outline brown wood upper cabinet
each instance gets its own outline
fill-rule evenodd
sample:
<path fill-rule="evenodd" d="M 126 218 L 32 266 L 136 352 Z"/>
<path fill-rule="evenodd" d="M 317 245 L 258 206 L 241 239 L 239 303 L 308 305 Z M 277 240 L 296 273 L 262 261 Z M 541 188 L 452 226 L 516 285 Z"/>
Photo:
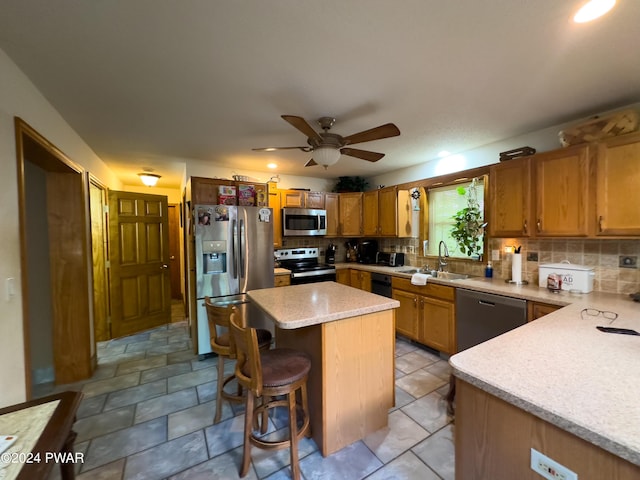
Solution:
<path fill-rule="evenodd" d="M 280 192 L 281 196 L 281 203 L 283 208 L 293 207 L 294 208 L 302 208 L 325 209 L 325 192 L 317 192 L 293 190 L 283 190 Z"/>
<path fill-rule="evenodd" d="M 530 236 L 549 237 L 576 237 L 588 235 L 589 189 L 590 182 L 589 171 L 589 145 L 579 145 L 543 153 L 530 157 L 503 162 L 490 168 L 490 214 L 489 227 L 491 236 L 500 237 L 526 237 Z"/>
<path fill-rule="evenodd" d="M 333 237 L 338 236 L 339 232 L 340 219 L 339 214 L 339 193 L 325 193 L 325 208 L 327 212 L 327 230 L 326 237 Z"/>
<path fill-rule="evenodd" d="M 349 193 L 340 193 L 339 196 L 338 208 L 339 212 L 339 235 L 344 236 L 359 236 L 363 234 L 362 225 L 362 214 L 363 194 L 360 192 L 351 192 Z"/>
<path fill-rule="evenodd" d="M 604 140 L 598 146 L 596 167 L 596 236 L 615 236 L 640 235 L 640 180 L 640 133 L 634 133 Z"/>
<path fill-rule="evenodd" d="M 409 192 L 405 190 L 398 190 L 397 186 L 393 186 L 363 193 L 363 234 L 367 236 L 411 237 L 412 233 L 411 223 L 412 217 L 412 211 Z"/>

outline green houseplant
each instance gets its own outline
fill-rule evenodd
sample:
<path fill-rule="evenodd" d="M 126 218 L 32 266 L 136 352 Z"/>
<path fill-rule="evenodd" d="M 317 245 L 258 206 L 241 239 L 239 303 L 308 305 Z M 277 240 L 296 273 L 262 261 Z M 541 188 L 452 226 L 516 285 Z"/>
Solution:
<path fill-rule="evenodd" d="M 475 177 L 467 188 L 460 186 L 457 190 L 458 194 L 466 196 L 467 200 L 467 206 L 456 213 L 453 217 L 454 223 L 451 232 L 451 236 L 460 248 L 461 253 L 471 257 L 480 255 L 482 251 L 484 227 L 488 224 L 483 221 L 483 213 L 477 200 L 476 187 L 477 180 Z"/>
<path fill-rule="evenodd" d="M 349 176 L 343 176 L 338 178 L 338 181 L 332 191 L 340 193 L 343 192 L 363 192 L 369 183 L 363 178 L 358 176 L 353 177 Z"/>

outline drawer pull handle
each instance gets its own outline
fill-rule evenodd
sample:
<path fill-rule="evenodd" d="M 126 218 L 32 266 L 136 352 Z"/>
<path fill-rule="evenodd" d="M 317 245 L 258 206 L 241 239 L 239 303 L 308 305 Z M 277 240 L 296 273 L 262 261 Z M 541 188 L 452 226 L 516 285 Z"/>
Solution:
<path fill-rule="evenodd" d="M 528 224 L 526 219 L 524 219 L 523 224 L 523 233 L 526 234 L 528 233 Z"/>
<path fill-rule="evenodd" d="M 537 229 L 539 233 L 541 230 L 541 221 L 539 218 L 537 221 Z"/>
<path fill-rule="evenodd" d="M 603 232 L 603 216 L 599 216 L 598 222 L 599 232 Z"/>

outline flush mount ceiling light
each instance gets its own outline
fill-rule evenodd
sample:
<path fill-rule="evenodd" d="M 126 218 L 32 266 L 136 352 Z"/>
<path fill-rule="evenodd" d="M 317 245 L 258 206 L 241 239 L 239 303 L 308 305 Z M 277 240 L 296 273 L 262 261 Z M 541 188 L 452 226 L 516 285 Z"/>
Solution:
<path fill-rule="evenodd" d="M 152 187 L 156 185 L 160 177 L 162 176 L 148 172 L 144 172 L 138 174 L 143 184 L 147 186 Z"/>
<path fill-rule="evenodd" d="M 580 8 L 574 16 L 573 21 L 577 23 L 584 23 L 589 22 L 598 18 L 605 14 L 613 8 L 617 0 L 590 0 Z"/>

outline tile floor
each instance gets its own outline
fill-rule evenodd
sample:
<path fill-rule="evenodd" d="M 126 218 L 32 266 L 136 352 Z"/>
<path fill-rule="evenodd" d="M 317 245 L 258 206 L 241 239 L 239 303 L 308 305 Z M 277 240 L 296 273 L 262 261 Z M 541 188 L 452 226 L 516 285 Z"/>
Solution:
<path fill-rule="evenodd" d="M 84 393 L 74 429 L 78 433 L 75 450 L 84 453 L 84 463 L 77 466 L 78 480 L 92 479 L 236 479 L 241 458 L 244 410 L 241 405 L 223 404 L 223 421 L 213 426 L 216 395 L 216 358 L 199 359 L 192 351 L 186 323 L 179 321 L 146 332 L 98 344 L 98 367 L 91 380 L 71 385 L 57 386 L 55 390 L 77 389 Z M 396 407 L 390 411 L 388 426 L 326 458 L 322 457 L 313 441 L 305 438 L 300 445 L 301 471 L 305 480 L 335 479 L 356 480 L 409 479 L 432 480 L 454 480 L 453 424 L 447 415 L 444 397 L 448 389 L 449 365 L 433 353 L 398 338 L 396 345 Z M 270 452 L 254 449 L 251 469 L 246 478 L 276 480 L 290 478 L 288 450 Z M 276 430 L 285 426 L 276 415 L 272 420 Z M 55 468 L 49 479 L 59 478 L 59 472 Z M 228 371 L 234 367 L 229 361 Z"/>

